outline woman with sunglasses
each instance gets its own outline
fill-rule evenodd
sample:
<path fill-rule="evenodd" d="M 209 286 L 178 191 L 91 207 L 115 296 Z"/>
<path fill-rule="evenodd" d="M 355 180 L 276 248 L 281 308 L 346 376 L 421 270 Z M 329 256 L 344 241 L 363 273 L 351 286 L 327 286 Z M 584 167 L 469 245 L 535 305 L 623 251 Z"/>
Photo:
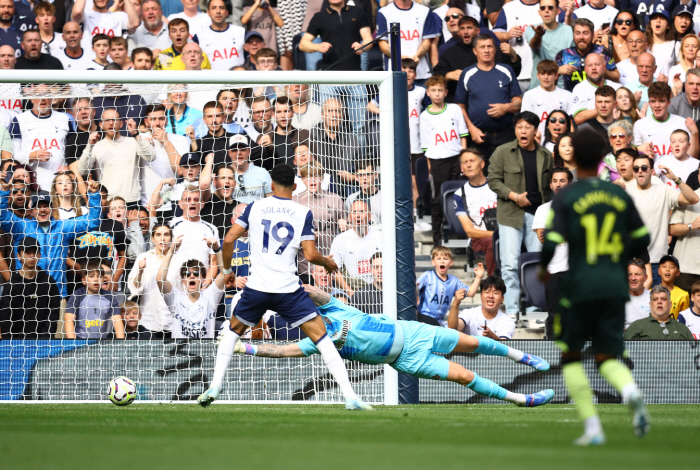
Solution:
<path fill-rule="evenodd" d="M 569 132 L 573 132 L 573 121 L 569 115 L 563 110 L 556 110 L 551 112 L 547 120 L 547 124 L 545 128 L 544 136 L 542 140 L 542 145 L 551 152 L 554 152 L 555 144 L 560 135 Z"/>
<path fill-rule="evenodd" d="M 693 34 L 688 34 L 681 40 L 680 47 L 680 58 L 679 63 L 670 68 L 668 77 L 673 81 L 673 86 L 674 96 L 675 96 L 682 92 L 688 69 L 695 67 L 696 59 L 698 52 L 700 49 L 700 39 Z"/>
<path fill-rule="evenodd" d="M 56 220 L 66 220 L 87 214 L 88 210 L 77 193 L 77 185 L 74 174 L 71 171 L 58 173 L 52 181 L 50 194 L 51 196 L 53 211 L 53 218 Z"/>
<path fill-rule="evenodd" d="M 638 110 L 636 98 L 632 92 L 627 87 L 621 87 L 616 92 L 616 108 L 613 113 L 615 120 L 622 119 L 629 121 L 632 125 L 641 118 L 640 112 Z"/>
<path fill-rule="evenodd" d="M 612 51 L 614 61 L 618 63 L 630 57 L 630 54 L 627 43 L 627 36 L 631 31 L 640 29 L 639 23 L 636 17 L 630 9 L 625 9 L 618 12 L 610 27 L 610 34 L 606 35 L 602 37 L 602 44 Z"/>
<path fill-rule="evenodd" d="M 648 51 L 655 57 L 657 66 L 660 74 L 667 76 L 671 67 L 676 64 L 679 54 L 680 42 L 675 40 L 673 29 L 669 20 L 670 17 L 668 11 L 660 10 L 652 13 L 648 22 L 645 33 L 649 48 Z"/>
<path fill-rule="evenodd" d="M 168 307 L 157 285 L 157 275 L 166 253 L 170 248 L 172 240 L 172 230 L 168 225 L 160 223 L 153 226 L 151 233 L 151 239 L 152 249 L 137 256 L 133 269 L 129 273 L 127 283 L 130 295 L 139 296 L 139 304 L 141 308 L 142 318 L 140 324 L 150 331 L 165 334 L 167 337 L 172 329 L 172 313 Z M 176 273 L 172 272 L 168 277 L 171 282 L 178 282 Z"/>
<path fill-rule="evenodd" d="M 570 132 L 566 132 L 561 134 L 558 138 L 554 147 L 553 148 L 553 168 L 566 168 L 570 170 L 574 178 L 573 181 L 577 181 L 577 174 L 576 163 L 574 159 L 574 150 Z"/>
<path fill-rule="evenodd" d="M 610 182 L 619 179 L 620 175 L 617 171 L 616 160 L 615 155 L 617 151 L 630 146 L 633 136 L 633 129 L 631 124 L 626 120 L 617 120 L 608 127 L 608 132 L 609 142 L 612 148 L 612 152 L 605 156 L 601 162 L 598 169 L 598 177 L 602 180 Z"/>

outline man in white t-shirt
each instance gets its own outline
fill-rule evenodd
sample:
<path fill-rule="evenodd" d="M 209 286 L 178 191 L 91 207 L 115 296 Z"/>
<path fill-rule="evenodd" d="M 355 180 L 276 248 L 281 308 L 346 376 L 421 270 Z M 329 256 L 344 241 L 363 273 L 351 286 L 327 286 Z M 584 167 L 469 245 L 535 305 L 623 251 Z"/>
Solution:
<path fill-rule="evenodd" d="M 190 37 L 193 38 L 201 31 L 209 27 L 212 23 L 211 19 L 208 14 L 198 11 L 199 0 L 181 0 L 183 7 L 183 11 L 179 13 L 174 13 L 168 16 L 169 21 L 175 18 L 181 18 L 188 22 Z"/>
<path fill-rule="evenodd" d="M 65 48 L 56 56 L 61 62 L 65 70 L 86 70 L 91 67 L 96 56 L 91 47 L 83 47 L 82 43 L 83 39 L 83 34 L 79 24 L 75 22 L 66 22 L 63 27 L 63 39 L 65 43 Z"/>
<path fill-rule="evenodd" d="M 141 23 L 139 15 L 131 1 L 123 1 L 124 11 L 110 11 L 109 6 L 109 0 L 93 0 L 91 9 L 86 9 L 86 0 L 76 0 L 73 6 L 72 13 L 72 20 L 78 23 L 82 23 L 85 34 L 83 39 L 85 47 L 90 48 L 92 37 L 97 34 L 105 34 L 110 37 L 120 36 L 124 36 L 126 32 L 132 35 Z"/>
<path fill-rule="evenodd" d="M 499 309 L 503 302 L 506 286 L 502 279 L 494 276 L 489 276 L 481 282 L 481 306 L 468 309 L 459 312 L 459 305 L 466 295 L 466 289 L 456 291 L 448 316 L 448 327 L 473 336 L 485 336 L 497 340 L 507 340 L 512 339 L 515 329 L 515 323 L 513 319 Z"/>
<path fill-rule="evenodd" d="M 572 101 L 571 112 L 577 124 L 582 124 L 588 120 L 596 117 L 598 113 L 595 108 L 595 94 L 597 89 L 605 84 L 616 90 L 622 85 L 605 79 L 604 75 L 606 68 L 604 57 L 599 54 L 592 53 L 585 57 L 585 63 L 584 68 L 586 79 L 575 86 L 572 92 Z"/>
<path fill-rule="evenodd" d="M 554 320 L 555 316 L 559 310 L 559 285 L 561 278 L 569 269 L 568 260 L 568 242 L 563 242 L 556 247 L 554 255 L 547 268 L 550 277 L 545 286 L 548 315 L 545 324 L 546 337 L 549 339 L 554 339 Z M 537 235 L 540 242 L 544 243 L 544 235 L 547 219 L 551 210 L 552 200 L 538 207 L 535 213 L 532 225 L 532 229 Z M 554 168 L 552 172 L 550 187 L 553 193 L 556 194 L 562 189 L 569 185 L 573 182 L 573 176 L 570 170 L 566 168 Z"/>
<path fill-rule="evenodd" d="M 211 20 L 211 25 L 207 28 L 202 29 L 199 33 L 194 36 L 194 41 L 198 43 L 211 62 L 211 70 L 229 70 L 233 67 L 243 65 L 245 61 L 243 48 L 245 41 L 246 30 L 242 27 L 226 23 L 229 12 L 224 0 L 210 0 L 208 7 L 208 15 Z"/>
<path fill-rule="evenodd" d="M 644 31 L 634 30 L 629 33 L 627 39 L 627 44 L 630 55 L 628 58 L 617 63 L 617 67 L 620 73 L 620 77 L 619 82 L 624 86 L 638 79 L 637 61 L 640 55 L 646 52 L 648 48 L 648 43 Z M 655 80 L 660 73 L 658 66 L 654 73 Z"/>
<path fill-rule="evenodd" d="M 631 323 L 637 320 L 650 316 L 650 291 L 644 288 L 647 277 L 644 262 L 637 258 L 630 260 L 628 267 L 628 279 L 630 299 L 625 305 L 625 322 L 624 329 L 626 330 Z"/>
<path fill-rule="evenodd" d="M 521 112 L 526 111 L 530 111 L 536 114 L 540 119 L 540 124 L 538 128 L 540 139 L 544 138 L 545 131 L 549 115 L 553 111 L 558 110 L 562 110 L 569 114 L 574 110 L 571 109 L 572 97 L 572 93 L 562 88 L 557 87 L 559 65 L 551 60 L 542 60 L 537 65 L 537 78 L 539 82 L 538 86 L 524 93 L 521 108 Z"/>
<path fill-rule="evenodd" d="M 637 121 L 634 125 L 634 144 L 640 153 L 652 156 L 655 160 L 665 155 L 671 154 L 670 136 L 675 130 L 682 129 L 690 134 L 690 147 L 688 153 L 696 159 L 700 153 L 700 141 L 698 137 L 698 128 L 693 119 L 689 118 L 685 119 L 679 116 L 671 114 L 668 110 L 672 93 L 670 86 L 663 82 L 653 82 L 648 90 L 649 104 L 653 114 Z"/>
<path fill-rule="evenodd" d="M 656 162 L 657 166 L 664 166 L 671 169 L 673 173 L 679 177 L 682 181 L 686 181 L 690 174 L 698 169 L 698 160 L 689 156 L 688 152 L 690 145 L 690 136 L 685 130 L 679 129 L 671 133 L 670 145 L 672 154 L 660 157 Z M 662 172 L 657 172 L 657 176 L 661 179 L 661 181 L 675 189 L 679 189 L 677 185 L 672 181 Z"/>
<path fill-rule="evenodd" d="M 668 238 L 669 216 L 671 210 L 681 206 L 696 204 L 700 199 L 696 193 L 667 167 L 659 166 L 658 169 L 664 172 L 666 177 L 677 184 L 681 192 L 679 192 L 666 185 L 660 184 L 655 185 L 651 184 L 651 178 L 654 171 L 653 157 L 646 155 L 639 155 L 634 159 L 633 168 L 637 183 L 635 188 L 631 190 L 632 184 L 628 184 L 626 190 L 633 200 L 645 225 L 649 228 L 651 240 L 648 249 L 650 260 L 652 267 L 653 285 L 661 284 L 661 279 L 658 273 L 659 260 L 668 253 Z"/>
<path fill-rule="evenodd" d="M 330 254 L 338 265 L 339 270 L 334 274 L 337 285 L 352 297 L 355 291 L 373 283 L 370 259 L 374 253 L 382 251 L 382 244 L 381 231 L 370 228 L 370 211 L 367 202 L 363 200 L 356 200 L 351 206 L 348 219 L 350 228 L 336 237 L 331 245 Z"/>
<path fill-rule="evenodd" d="M 606 4 L 604 0 L 588 0 L 588 2 L 583 6 L 574 10 L 572 19 L 585 18 L 593 22 L 596 33 L 600 31 L 602 35 L 610 34 L 610 27 L 618 12 L 618 9 Z"/>

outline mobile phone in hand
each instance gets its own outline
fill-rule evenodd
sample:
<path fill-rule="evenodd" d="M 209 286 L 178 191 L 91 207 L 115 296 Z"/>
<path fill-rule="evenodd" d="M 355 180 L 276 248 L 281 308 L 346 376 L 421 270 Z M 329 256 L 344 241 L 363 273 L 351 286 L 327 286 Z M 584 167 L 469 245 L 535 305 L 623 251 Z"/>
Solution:
<path fill-rule="evenodd" d="M 5 172 L 7 173 L 3 179 L 4 183 L 8 183 L 12 180 L 14 171 L 13 170 L 9 170 Z"/>
<path fill-rule="evenodd" d="M 610 25 L 609 21 L 608 23 L 606 23 L 602 24 L 601 29 L 602 30 L 603 30 L 607 29 Z"/>

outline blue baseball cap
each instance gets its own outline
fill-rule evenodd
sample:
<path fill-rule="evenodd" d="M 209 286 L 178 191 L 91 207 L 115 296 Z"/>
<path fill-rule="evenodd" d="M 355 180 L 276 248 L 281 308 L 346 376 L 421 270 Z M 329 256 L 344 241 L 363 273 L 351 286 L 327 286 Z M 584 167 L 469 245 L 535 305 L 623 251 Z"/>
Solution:
<path fill-rule="evenodd" d="M 683 5 L 681 4 L 676 7 L 673 11 L 671 15 L 674 19 L 677 15 L 685 14 L 689 15 L 692 20 L 694 13 L 694 9 L 695 5 L 693 4 Z"/>
<path fill-rule="evenodd" d="M 186 152 L 188 153 L 183 154 L 179 162 L 179 166 L 193 166 L 197 165 L 197 166 L 201 165 L 201 161 L 200 156 L 196 154 L 191 152 Z"/>
<path fill-rule="evenodd" d="M 52 202 L 51 197 L 49 194 L 39 194 L 32 196 L 31 203 L 31 207 L 33 208 L 37 208 L 40 203 L 45 202 L 49 204 L 49 206 L 52 206 Z"/>
<path fill-rule="evenodd" d="M 648 17 L 647 24 L 653 17 L 657 15 L 661 15 L 665 17 L 669 23 L 671 22 L 671 18 L 669 12 L 665 10 L 656 10 L 658 11 L 651 12 Z"/>
<path fill-rule="evenodd" d="M 264 38 L 261 33 L 260 33 L 256 31 L 250 31 L 246 33 L 244 42 L 246 42 L 252 37 L 258 37 L 262 40 L 264 41 Z"/>

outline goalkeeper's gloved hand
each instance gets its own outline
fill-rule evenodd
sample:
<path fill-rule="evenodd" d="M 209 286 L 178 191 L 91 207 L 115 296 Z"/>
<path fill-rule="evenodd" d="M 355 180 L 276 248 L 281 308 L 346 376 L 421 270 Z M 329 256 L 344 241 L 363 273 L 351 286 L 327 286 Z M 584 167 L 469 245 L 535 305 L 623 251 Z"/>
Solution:
<path fill-rule="evenodd" d="M 246 349 L 243 342 L 239 341 L 238 341 L 235 346 L 234 349 L 234 353 L 243 354 L 246 352 Z"/>
<path fill-rule="evenodd" d="M 244 354 L 249 355 L 256 355 L 257 347 L 248 343 L 243 343 L 245 342 L 238 341 L 234 348 L 234 353 Z"/>

